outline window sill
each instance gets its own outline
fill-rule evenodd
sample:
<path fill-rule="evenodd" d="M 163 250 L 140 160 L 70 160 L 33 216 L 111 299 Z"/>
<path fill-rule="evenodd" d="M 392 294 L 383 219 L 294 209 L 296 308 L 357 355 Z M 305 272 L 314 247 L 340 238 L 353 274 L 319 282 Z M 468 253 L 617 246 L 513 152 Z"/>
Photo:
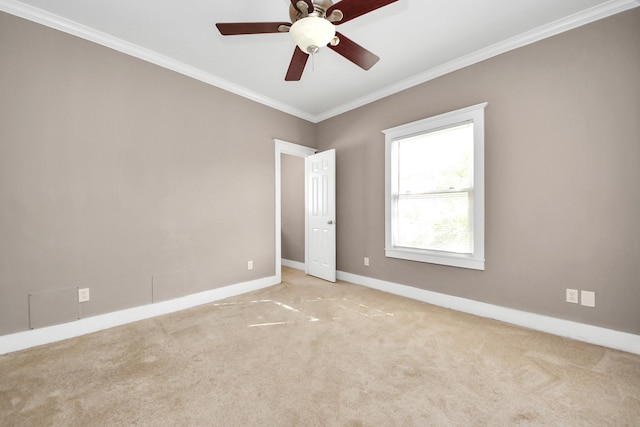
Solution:
<path fill-rule="evenodd" d="M 449 253 L 400 248 L 394 248 L 392 249 L 385 249 L 385 256 L 387 257 L 436 264 L 478 270 L 485 270 L 485 260 L 472 255 Z"/>

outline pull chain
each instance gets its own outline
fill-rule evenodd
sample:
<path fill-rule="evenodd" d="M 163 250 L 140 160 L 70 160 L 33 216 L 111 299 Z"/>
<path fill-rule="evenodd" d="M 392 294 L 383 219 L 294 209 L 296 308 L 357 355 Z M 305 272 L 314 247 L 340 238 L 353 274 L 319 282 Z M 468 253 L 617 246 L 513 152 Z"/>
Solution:
<path fill-rule="evenodd" d="M 312 58 L 312 71 L 315 71 L 315 53 L 317 53 L 319 49 L 317 46 L 313 45 L 312 45 L 307 48 L 307 51 Z"/>

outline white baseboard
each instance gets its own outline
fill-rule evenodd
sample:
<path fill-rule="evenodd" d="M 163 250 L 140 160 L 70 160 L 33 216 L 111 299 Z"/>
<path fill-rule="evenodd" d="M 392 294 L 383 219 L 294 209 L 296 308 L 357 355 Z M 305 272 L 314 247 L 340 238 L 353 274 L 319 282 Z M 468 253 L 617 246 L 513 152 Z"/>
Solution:
<path fill-rule="evenodd" d="M 281 262 L 282 266 L 288 267 L 304 271 L 306 267 L 304 263 L 299 262 L 285 259 L 282 259 Z"/>
<path fill-rule="evenodd" d="M 425 290 L 409 286 L 339 271 L 337 275 L 337 279 L 360 285 L 431 304 L 452 309 L 463 312 L 497 320 L 548 333 L 606 347 L 620 350 L 640 355 L 640 335 L 632 334 L 590 325 L 517 310 Z"/>
<path fill-rule="evenodd" d="M 260 279 L 228 286 L 182 297 L 175 299 L 91 317 L 81 319 L 77 321 L 0 336 L 0 355 L 28 348 L 51 343 L 95 332 L 154 317 L 175 312 L 271 286 L 279 283 L 275 276 Z"/>
<path fill-rule="evenodd" d="M 566 320 L 521 311 L 425 290 L 400 284 L 338 271 L 337 278 L 342 280 L 393 294 L 479 316 L 494 319 L 548 333 L 636 354 L 640 354 L 640 336 L 632 334 Z M 278 284 L 277 278 L 273 276 L 248 282 L 240 283 L 171 300 L 86 318 L 63 324 L 0 336 L 0 355 L 71 338 L 178 311 L 260 289 Z M 282 265 L 304 270 L 304 264 L 282 259 Z"/>

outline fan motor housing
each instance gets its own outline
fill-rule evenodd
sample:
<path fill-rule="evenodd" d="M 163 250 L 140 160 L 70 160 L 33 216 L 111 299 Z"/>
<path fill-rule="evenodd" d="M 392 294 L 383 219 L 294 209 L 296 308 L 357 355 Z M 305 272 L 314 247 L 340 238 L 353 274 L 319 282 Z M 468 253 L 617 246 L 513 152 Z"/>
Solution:
<path fill-rule="evenodd" d="M 319 17 L 326 18 L 326 11 L 329 7 L 333 5 L 333 1 L 329 0 L 315 0 L 313 3 L 314 7 L 314 11 Z M 293 23 L 307 16 L 299 12 L 292 4 L 290 7 L 290 18 L 292 23 Z"/>

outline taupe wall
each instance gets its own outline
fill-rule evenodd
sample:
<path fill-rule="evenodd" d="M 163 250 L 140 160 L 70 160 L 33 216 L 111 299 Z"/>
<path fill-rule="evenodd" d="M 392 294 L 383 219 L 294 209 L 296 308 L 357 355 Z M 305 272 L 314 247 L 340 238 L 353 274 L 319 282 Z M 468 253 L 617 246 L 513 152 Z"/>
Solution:
<path fill-rule="evenodd" d="M 283 259 L 305 263 L 305 232 L 304 227 L 305 223 L 304 182 L 304 158 L 291 155 L 282 154 L 281 161 L 281 228 L 282 232 L 281 245 L 281 256 Z"/>
<path fill-rule="evenodd" d="M 323 149 L 337 148 L 338 208 L 338 266 L 340 270 L 519 309 L 640 334 L 640 193 L 634 187 L 640 180 L 640 10 L 636 9 L 500 56 L 315 125 L 88 42 L 0 13 L 0 335 L 28 329 L 28 292 L 90 286 L 92 301 L 81 305 L 81 317 L 151 303 L 154 283 L 162 295 L 186 294 L 273 275 L 274 239 L 273 137 Z M 487 268 L 482 272 L 384 258 L 384 153 L 382 129 L 488 100 L 486 146 Z M 596 291 L 596 309 L 563 303 L 566 287 Z M 371 267 L 363 267 L 362 257 L 371 257 Z M 248 259 L 254 260 L 255 270 L 246 271 Z"/>
<path fill-rule="evenodd" d="M 319 124 L 318 149 L 337 149 L 338 269 L 357 274 L 522 310 L 640 334 L 640 192 L 637 187 L 640 182 L 640 9 L 634 9 L 463 69 Z M 384 258 L 384 138 L 380 130 L 485 101 L 490 102 L 486 110 L 486 272 Z M 596 309 L 564 303 L 566 288 L 596 291 Z M 370 257 L 371 267 L 363 267 L 363 256 Z"/>
<path fill-rule="evenodd" d="M 187 294 L 274 275 L 274 137 L 310 146 L 315 145 L 315 125 L 175 73 L 51 29 L 0 12 L 0 335 L 29 328 L 28 293 L 78 287 L 91 288 L 91 302 L 81 304 L 81 318 L 152 302 L 152 285 L 160 295 Z M 247 261 L 253 259 L 255 268 L 248 272 Z"/>

